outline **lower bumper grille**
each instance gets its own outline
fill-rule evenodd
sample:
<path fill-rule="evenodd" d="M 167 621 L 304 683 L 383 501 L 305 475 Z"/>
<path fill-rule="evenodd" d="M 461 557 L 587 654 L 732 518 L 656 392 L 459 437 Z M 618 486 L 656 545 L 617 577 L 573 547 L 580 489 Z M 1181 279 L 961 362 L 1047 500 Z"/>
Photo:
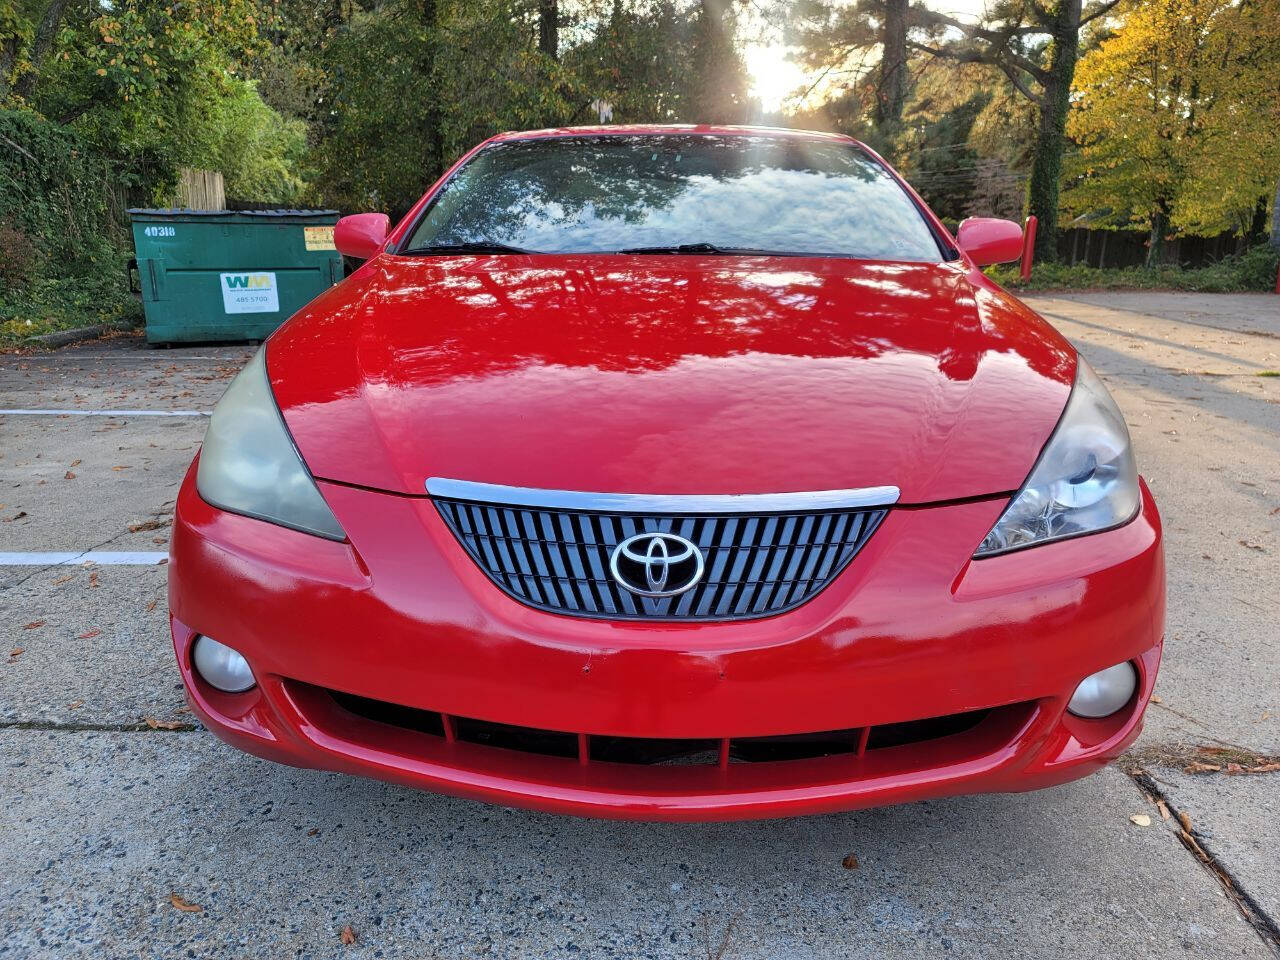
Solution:
<path fill-rule="evenodd" d="M 362 718 L 450 741 L 578 761 L 582 764 L 599 763 L 725 767 L 732 763 L 764 763 L 844 755 L 861 757 L 869 752 L 924 743 L 966 733 L 1000 711 L 1024 709 L 1025 705 L 973 711 L 899 723 L 796 735 L 710 739 L 639 738 L 568 733 L 482 721 L 406 707 L 334 691 L 326 691 L 339 707 Z"/>

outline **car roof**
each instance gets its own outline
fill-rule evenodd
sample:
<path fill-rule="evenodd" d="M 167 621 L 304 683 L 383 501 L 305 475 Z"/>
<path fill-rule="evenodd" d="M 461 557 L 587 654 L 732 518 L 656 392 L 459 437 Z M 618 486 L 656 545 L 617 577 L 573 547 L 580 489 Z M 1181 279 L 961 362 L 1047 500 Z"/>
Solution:
<path fill-rule="evenodd" d="M 558 127 L 533 130 L 504 132 L 489 139 L 489 143 L 519 140 L 582 136 L 636 135 L 655 136 L 669 135 L 764 136 L 783 138 L 816 139 L 858 144 L 855 139 L 842 134 L 818 131 L 763 126 L 690 124 L 632 124 Z"/>

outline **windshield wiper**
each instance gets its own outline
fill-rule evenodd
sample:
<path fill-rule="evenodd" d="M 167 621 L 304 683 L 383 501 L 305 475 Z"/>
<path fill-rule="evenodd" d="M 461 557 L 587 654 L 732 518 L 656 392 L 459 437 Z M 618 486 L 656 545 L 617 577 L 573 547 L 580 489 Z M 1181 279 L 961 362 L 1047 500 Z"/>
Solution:
<path fill-rule="evenodd" d="M 522 248 L 495 242 L 465 242 L 461 243 L 435 244 L 410 249 L 404 252 L 408 255 L 487 254 L 535 254 L 541 251 Z"/>
<path fill-rule="evenodd" d="M 795 253 L 757 248 L 737 247 L 727 247 L 704 242 L 673 245 L 625 248 L 615 251 L 620 254 L 640 254 L 644 255 L 681 254 L 744 255 L 777 256 L 797 256 Z"/>

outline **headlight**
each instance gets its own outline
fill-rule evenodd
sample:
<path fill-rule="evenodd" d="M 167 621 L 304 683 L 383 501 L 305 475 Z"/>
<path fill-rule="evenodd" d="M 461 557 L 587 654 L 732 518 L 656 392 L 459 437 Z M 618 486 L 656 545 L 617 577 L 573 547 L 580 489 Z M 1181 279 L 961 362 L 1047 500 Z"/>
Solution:
<path fill-rule="evenodd" d="M 1138 478 L 1126 424 L 1110 394 L 1083 358 L 1079 358 L 1074 388 L 1055 431 L 1025 483 L 974 554 L 980 558 L 1028 546 L 1105 530 L 1129 522 L 1136 514 L 1139 503 Z"/>
<path fill-rule="evenodd" d="M 214 409 L 200 455 L 196 486 L 202 498 L 215 507 L 335 540 L 345 540 L 344 532 L 321 495 L 293 443 L 271 393 L 266 369 L 264 345 L 232 382 Z"/>

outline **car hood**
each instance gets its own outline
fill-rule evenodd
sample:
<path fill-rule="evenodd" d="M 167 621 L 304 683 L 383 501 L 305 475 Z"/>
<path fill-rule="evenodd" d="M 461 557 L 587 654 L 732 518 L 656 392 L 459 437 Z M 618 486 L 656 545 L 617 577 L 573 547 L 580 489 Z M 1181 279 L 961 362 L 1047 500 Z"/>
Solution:
<path fill-rule="evenodd" d="M 269 339 L 267 362 L 274 393 L 299 450 L 317 478 L 421 496 L 427 477 L 440 477 L 528 487 L 617 493 L 718 494 L 809 491 L 893 485 L 904 503 L 927 503 L 1013 491 L 1023 483 L 1065 405 L 1074 375 L 1076 353 L 1053 329 L 1004 292 L 957 264 L 875 263 L 833 259 L 602 256 L 409 258 L 383 255 L 314 301 Z"/>

